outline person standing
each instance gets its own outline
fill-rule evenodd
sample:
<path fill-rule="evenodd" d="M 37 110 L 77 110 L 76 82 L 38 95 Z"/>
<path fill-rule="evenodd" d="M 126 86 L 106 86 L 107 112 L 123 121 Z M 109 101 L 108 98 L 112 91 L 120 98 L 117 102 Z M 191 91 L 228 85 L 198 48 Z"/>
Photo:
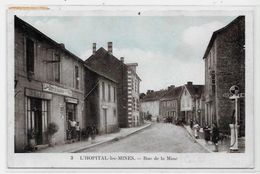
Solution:
<path fill-rule="evenodd" d="M 193 120 L 191 118 L 190 123 L 190 128 L 193 129 Z"/>
<path fill-rule="evenodd" d="M 208 125 L 206 124 L 207 125 L 203 128 L 204 134 L 204 138 L 207 144 L 208 144 L 208 141 L 210 141 L 210 129 Z"/>
<path fill-rule="evenodd" d="M 200 128 L 199 124 L 196 122 L 198 121 L 196 121 L 193 127 L 194 133 L 195 138 L 198 139 L 199 137 L 198 132 Z"/>
<path fill-rule="evenodd" d="M 76 137 L 76 126 L 77 122 L 73 119 L 72 121 L 70 120 L 69 119 L 71 129 L 72 137 L 72 142 L 74 142 Z"/>
<path fill-rule="evenodd" d="M 75 130 L 76 128 L 77 140 L 80 141 L 80 136 L 81 138 L 80 133 L 80 129 L 79 122 L 77 122 L 76 126 Z"/>
<path fill-rule="evenodd" d="M 219 130 L 216 123 L 213 123 L 212 127 L 213 125 L 212 132 L 212 142 L 214 143 L 215 147 L 215 148 L 214 152 L 218 152 L 218 146 L 219 134 Z"/>

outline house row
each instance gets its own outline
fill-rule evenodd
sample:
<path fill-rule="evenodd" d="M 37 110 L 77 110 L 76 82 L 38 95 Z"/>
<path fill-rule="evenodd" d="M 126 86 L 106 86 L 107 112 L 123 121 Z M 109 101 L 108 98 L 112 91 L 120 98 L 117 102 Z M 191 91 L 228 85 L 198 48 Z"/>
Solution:
<path fill-rule="evenodd" d="M 166 90 L 154 91 L 148 90 L 146 94 L 142 96 L 141 103 L 141 112 L 145 115 L 151 115 L 156 118 L 161 118 L 169 116 L 175 119 L 179 119 L 188 124 L 191 119 L 197 121 L 202 126 L 207 125 L 211 126 L 215 122 L 222 133 L 229 134 L 230 132 L 229 124 L 234 124 L 235 100 L 229 99 L 230 93 L 229 89 L 234 85 L 238 86 L 240 95 L 245 97 L 245 20 L 245 16 L 239 16 L 224 27 L 214 32 L 209 42 L 203 57 L 205 65 L 205 85 L 193 85 L 191 81 L 180 87 L 171 86 Z M 239 136 L 245 136 L 245 98 L 241 97 L 238 101 L 237 107 L 239 130 Z"/>
<path fill-rule="evenodd" d="M 108 49 L 100 48 L 96 51 L 96 44 L 93 44 L 93 53 L 85 62 L 80 58 L 68 50 L 64 44 L 56 42 L 32 26 L 16 16 L 14 18 L 15 23 L 14 30 L 15 42 L 14 40 L 15 47 L 14 52 L 15 58 L 15 88 L 15 115 L 14 120 L 15 128 L 14 132 L 15 152 L 24 152 L 29 143 L 29 136 L 30 132 L 34 131 L 36 144 L 40 146 L 48 143 L 48 135 L 47 128 L 49 123 L 54 122 L 58 125 L 59 129 L 55 135 L 56 143 L 61 144 L 66 143 L 69 138 L 69 121 L 73 120 L 77 121 L 82 129 L 94 124 L 98 129 L 100 134 L 109 133 L 118 131 L 120 127 L 129 127 L 141 125 L 141 120 L 139 114 L 139 92 L 140 78 L 136 72 L 137 63 L 125 64 L 123 58 L 119 59 L 113 56 L 112 51 L 112 42 L 108 42 Z"/>
<path fill-rule="evenodd" d="M 155 121 L 156 118 L 160 121 L 164 120 L 168 117 L 172 118 L 174 122 L 181 121 L 188 124 L 192 120 L 197 121 L 201 124 L 203 123 L 204 113 L 204 97 L 203 93 L 204 89 L 204 85 L 195 85 L 191 82 L 187 82 L 185 85 L 176 87 L 173 85 L 169 86 L 167 89 L 158 91 L 148 90 L 146 94 L 141 98 L 141 113 L 144 115 L 151 115 Z"/>

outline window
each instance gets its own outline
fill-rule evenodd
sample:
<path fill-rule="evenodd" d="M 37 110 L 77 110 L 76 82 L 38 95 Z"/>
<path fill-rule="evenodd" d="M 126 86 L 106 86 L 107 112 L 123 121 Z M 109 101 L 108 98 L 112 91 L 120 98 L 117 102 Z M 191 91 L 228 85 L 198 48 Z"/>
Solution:
<path fill-rule="evenodd" d="M 53 65 L 54 71 L 53 75 L 54 73 L 54 81 L 59 83 L 60 81 L 60 55 L 56 53 L 53 54 L 54 67 Z"/>
<path fill-rule="evenodd" d="M 116 117 L 116 111 L 115 107 L 113 111 L 114 113 L 114 117 Z"/>
<path fill-rule="evenodd" d="M 108 101 L 111 101 L 111 87 L 109 83 L 108 86 Z"/>
<path fill-rule="evenodd" d="M 33 73 L 34 71 L 34 43 L 31 39 L 27 38 L 26 41 L 26 67 L 27 73 Z"/>
<path fill-rule="evenodd" d="M 116 102 L 116 87 L 113 87 L 114 93 L 113 91 L 114 98 L 114 102 Z"/>
<path fill-rule="evenodd" d="M 105 100 L 105 84 L 106 83 L 102 82 L 102 99 Z"/>
<path fill-rule="evenodd" d="M 79 89 L 79 67 L 77 66 L 75 66 L 75 77 L 76 85 L 76 89 Z"/>

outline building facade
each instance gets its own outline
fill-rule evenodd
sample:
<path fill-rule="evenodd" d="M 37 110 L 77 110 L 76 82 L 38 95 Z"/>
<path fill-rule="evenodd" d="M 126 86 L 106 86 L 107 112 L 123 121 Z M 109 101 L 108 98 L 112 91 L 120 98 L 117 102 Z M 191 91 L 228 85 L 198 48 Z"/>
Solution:
<path fill-rule="evenodd" d="M 167 90 L 162 90 L 158 91 L 148 90 L 145 96 L 144 95 L 140 101 L 140 103 L 141 107 L 140 107 L 142 115 L 143 116 L 145 117 L 151 115 L 153 120 L 155 120 L 158 118 L 156 117 L 161 117 L 160 114 L 160 99 L 166 94 Z"/>
<path fill-rule="evenodd" d="M 120 127 L 131 127 L 132 125 L 132 120 L 133 120 L 131 111 L 133 104 L 133 98 L 131 101 L 129 97 L 134 97 L 130 95 L 130 91 L 132 87 L 132 83 L 130 83 L 130 80 L 133 76 L 133 79 L 137 77 L 136 72 L 132 74 L 129 73 L 129 72 L 132 67 L 128 66 L 124 63 L 124 59 L 122 57 L 120 60 L 113 56 L 113 51 L 112 42 L 108 42 L 108 50 L 106 50 L 102 47 L 97 50 L 96 49 L 96 45 L 94 42 L 93 47 L 93 55 L 92 55 L 86 60 L 85 61 L 86 65 L 88 66 L 97 72 L 101 74 L 106 74 L 106 76 L 117 81 L 118 85 L 117 86 L 117 92 L 118 118 L 118 122 Z M 139 116 L 138 115 L 138 111 L 134 110 L 136 111 L 135 116 L 134 118 Z M 137 96 L 133 93 L 134 96 L 136 101 Z M 137 91 L 138 94 L 139 90 L 139 89 Z M 128 114 L 131 113 L 131 115 Z"/>
<path fill-rule="evenodd" d="M 217 123 L 220 128 L 222 132 L 229 133 L 229 124 L 232 123 L 232 117 L 234 110 L 234 101 L 230 100 L 227 95 L 231 86 L 236 85 L 240 88 L 240 93 L 245 93 L 245 16 L 239 16 L 228 25 L 214 32 L 208 45 L 205 53 L 203 57 L 205 64 L 205 98 L 206 102 L 205 109 L 205 120 L 208 124 Z M 244 136 L 245 124 L 245 107 L 244 98 L 239 100 L 239 114 L 240 134 Z"/>
<path fill-rule="evenodd" d="M 189 124 L 191 120 L 196 121 L 201 125 L 204 125 L 202 119 L 204 115 L 204 100 L 203 95 L 204 85 L 193 85 L 193 83 L 191 82 L 187 82 L 183 87 L 180 100 L 180 115 L 181 121 L 182 119 L 184 123 Z"/>
<path fill-rule="evenodd" d="M 141 117 L 140 116 L 140 105 L 139 92 L 139 88 L 141 79 L 140 78 L 137 74 L 136 71 L 136 67 L 139 65 L 136 63 L 132 63 L 130 64 L 126 64 L 127 66 L 127 70 L 128 88 L 128 119 L 129 127 L 131 127 L 140 126 L 143 122 Z"/>
<path fill-rule="evenodd" d="M 67 132 L 69 121 L 74 119 L 79 122 L 82 128 L 86 123 L 84 116 L 84 62 L 66 49 L 64 45 L 56 42 L 19 18 L 15 16 L 15 152 L 23 152 L 29 144 L 29 133 L 33 131 L 35 132 L 36 145 L 43 145 L 48 143 L 47 127 L 50 122 L 55 122 L 59 128 L 58 132 L 54 135 L 56 139 L 56 143 L 65 143 L 67 139 Z"/>
<path fill-rule="evenodd" d="M 169 87 L 165 95 L 160 100 L 160 105 L 159 109 L 160 113 L 160 121 L 163 120 L 168 117 L 172 118 L 173 122 L 176 122 L 177 120 L 180 116 L 180 98 L 182 90 L 182 86 L 176 87 L 173 85 Z"/>
<path fill-rule="evenodd" d="M 84 69 L 86 73 L 85 80 L 86 85 L 85 90 L 86 114 L 87 112 L 86 118 L 88 121 L 87 126 L 92 126 L 93 124 L 97 127 L 99 134 L 103 134 L 115 132 L 119 130 L 118 119 L 117 96 L 117 82 L 114 80 L 109 78 L 105 75 L 100 74 L 89 68 Z"/>

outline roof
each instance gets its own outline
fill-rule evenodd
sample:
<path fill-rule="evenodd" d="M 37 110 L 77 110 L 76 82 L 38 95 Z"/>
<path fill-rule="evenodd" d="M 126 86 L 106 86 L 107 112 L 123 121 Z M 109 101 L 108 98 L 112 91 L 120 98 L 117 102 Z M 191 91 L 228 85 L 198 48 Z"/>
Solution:
<path fill-rule="evenodd" d="M 167 92 L 167 90 L 162 90 L 158 91 L 155 91 L 150 93 L 146 95 L 142 98 L 141 102 L 152 101 L 160 100 Z"/>
<path fill-rule="evenodd" d="M 166 94 L 163 96 L 162 100 L 177 99 L 181 96 L 181 91 L 182 93 L 183 86 L 178 86 L 180 87 L 169 88 L 171 89 L 167 90 Z"/>
<path fill-rule="evenodd" d="M 83 63 L 84 65 L 84 61 L 75 55 L 65 48 L 63 44 L 58 43 L 34 27 L 21 19 L 15 15 L 14 17 L 15 19 L 15 28 L 17 28 L 19 27 L 24 30 L 30 34 L 34 34 L 38 36 L 39 39 L 44 39 L 55 46 L 56 47 L 61 50 L 73 57 L 73 58 L 79 62 Z"/>
<path fill-rule="evenodd" d="M 110 77 L 109 77 L 103 73 L 102 72 L 98 72 L 92 68 L 85 64 L 85 67 L 89 70 L 96 74 L 109 80 L 115 83 L 117 83 L 119 82 L 114 79 Z"/>
<path fill-rule="evenodd" d="M 217 35 L 225 31 L 232 25 L 240 20 L 245 20 L 245 16 L 239 16 L 231 22 L 229 24 L 222 28 L 218 30 L 217 30 L 214 32 L 213 33 L 209 43 L 204 54 L 203 59 L 207 57 L 213 44 L 215 40 Z"/>
<path fill-rule="evenodd" d="M 122 64 L 123 66 L 127 67 L 127 65 L 126 65 L 112 54 L 111 54 L 106 50 L 102 47 L 101 47 L 94 53 L 96 54 L 93 54 L 88 58 L 85 60 L 85 63 L 88 63 L 92 61 L 93 59 L 98 58 L 104 58 L 108 59 L 109 58 L 114 60 L 118 63 Z"/>
<path fill-rule="evenodd" d="M 202 93 L 203 95 L 204 85 L 189 85 L 185 84 L 185 86 L 191 95 L 191 96 L 195 98 L 200 97 L 201 97 Z"/>

